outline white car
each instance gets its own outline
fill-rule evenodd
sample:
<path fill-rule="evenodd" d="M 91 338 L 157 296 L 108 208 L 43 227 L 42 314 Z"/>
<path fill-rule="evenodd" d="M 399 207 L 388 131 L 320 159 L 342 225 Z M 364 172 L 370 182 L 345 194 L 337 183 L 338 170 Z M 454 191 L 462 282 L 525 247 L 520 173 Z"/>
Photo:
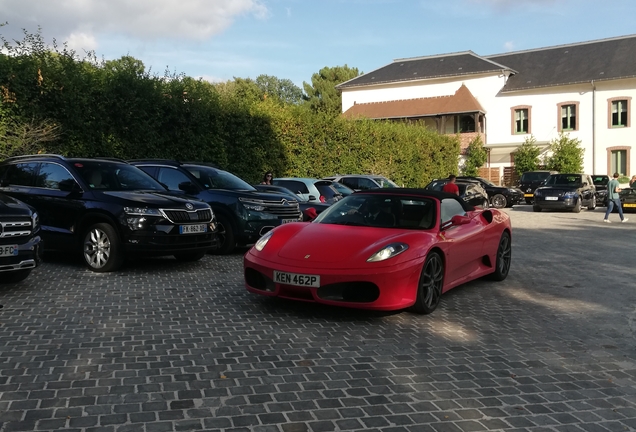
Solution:
<path fill-rule="evenodd" d="M 392 181 L 380 175 L 337 175 L 335 176 L 323 177 L 324 180 L 331 180 L 342 184 L 356 191 L 377 188 L 399 188 L 399 186 Z"/>

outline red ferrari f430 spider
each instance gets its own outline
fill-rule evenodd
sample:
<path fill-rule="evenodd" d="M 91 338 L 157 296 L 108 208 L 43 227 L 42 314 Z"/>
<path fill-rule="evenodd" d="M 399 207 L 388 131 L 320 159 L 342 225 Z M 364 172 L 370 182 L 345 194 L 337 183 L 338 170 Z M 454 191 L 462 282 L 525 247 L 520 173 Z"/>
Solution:
<path fill-rule="evenodd" d="M 282 225 L 265 234 L 244 256 L 244 276 L 247 290 L 262 295 L 348 307 L 381 310 L 410 309 L 427 315 L 435 310 L 443 293 L 463 283 L 486 276 L 500 282 L 508 276 L 511 263 L 511 226 L 509 217 L 505 212 L 495 209 L 474 209 L 454 195 L 419 189 L 376 189 L 353 194 L 335 203 L 311 222 L 299 222 Z"/>

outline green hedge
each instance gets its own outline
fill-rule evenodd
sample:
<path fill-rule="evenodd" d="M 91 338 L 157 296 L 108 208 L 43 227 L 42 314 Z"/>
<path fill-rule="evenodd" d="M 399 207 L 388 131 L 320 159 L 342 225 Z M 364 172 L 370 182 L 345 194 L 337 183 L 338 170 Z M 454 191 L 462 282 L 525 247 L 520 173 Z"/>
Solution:
<path fill-rule="evenodd" d="M 214 162 L 251 182 L 259 181 L 264 171 L 271 170 L 278 176 L 301 176 L 320 177 L 332 174 L 367 173 L 382 174 L 405 186 L 424 186 L 431 178 L 444 176 L 456 171 L 460 147 L 457 137 L 441 135 L 426 129 L 422 124 L 348 119 L 315 113 L 301 105 L 282 105 L 269 100 L 249 101 L 239 96 L 221 95 L 213 84 L 181 75 L 170 74 L 160 77 L 146 70 L 141 62 L 130 57 L 104 62 L 91 58 L 80 60 L 71 52 L 62 51 L 52 52 L 33 44 L 31 51 L 0 56 L 0 96 L 3 100 L 0 115 L 16 120 L 45 122 L 59 126 L 60 134 L 56 141 L 42 144 L 41 150 L 70 156 L 135 158 L 158 157 Z"/>

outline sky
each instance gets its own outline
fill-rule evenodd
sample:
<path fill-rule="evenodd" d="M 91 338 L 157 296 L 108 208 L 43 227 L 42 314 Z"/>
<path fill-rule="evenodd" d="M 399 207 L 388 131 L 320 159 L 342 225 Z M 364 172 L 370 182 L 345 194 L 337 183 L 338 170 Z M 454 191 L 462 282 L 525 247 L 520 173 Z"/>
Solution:
<path fill-rule="evenodd" d="M 395 59 L 433 55 L 471 50 L 480 55 L 510 52 L 636 34 L 636 0 L 296 0 L 0 0 L 0 21 L 9 23 L 0 29 L 0 34 L 7 39 L 22 39 L 22 29 L 34 34 L 40 28 L 45 41 L 66 42 L 80 54 L 91 50 L 104 59 L 115 59 L 127 54 L 141 60 L 152 71 L 161 75 L 167 70 L 214 82 L 242 78 L 255 78 L 262 74 L 290 80 L 300 87 L 322 68 L 347 65 L 366 73 L 390 63 Z"/>

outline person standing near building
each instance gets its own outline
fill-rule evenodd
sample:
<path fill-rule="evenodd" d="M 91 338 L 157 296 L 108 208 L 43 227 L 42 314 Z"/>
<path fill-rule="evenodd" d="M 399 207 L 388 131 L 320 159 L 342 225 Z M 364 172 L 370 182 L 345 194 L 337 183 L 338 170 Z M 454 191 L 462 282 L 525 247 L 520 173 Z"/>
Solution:
<path fill-rule="evenodd" d="M 613 178 L 609 182 L 607 188 L 608 205 L 603 222 L 610 223 L 608 218 L 613 209 L 614 206 L 617 206 L 621 222 L 626 222 L 628 219 L 624 217 L 620 200 L 619 193 L 621 190 L 620 185 L 618 181 L 619 174 L 614 172 Z"/>
<path fill-rule="evenodd" d="M 449 181 L 443 186 L 442 191 L 445 192 L 454 194 L 459 195 L 459 189 L 456 183 L 456 176 L 452 174 L 450 175 L 449 176 Z"/>
<path fill-rule="evenodd" d="M 636 175 L 633 175 L 631 179 L 630 180 L 629 185 L 631 189 L 636 189 Z"/>

